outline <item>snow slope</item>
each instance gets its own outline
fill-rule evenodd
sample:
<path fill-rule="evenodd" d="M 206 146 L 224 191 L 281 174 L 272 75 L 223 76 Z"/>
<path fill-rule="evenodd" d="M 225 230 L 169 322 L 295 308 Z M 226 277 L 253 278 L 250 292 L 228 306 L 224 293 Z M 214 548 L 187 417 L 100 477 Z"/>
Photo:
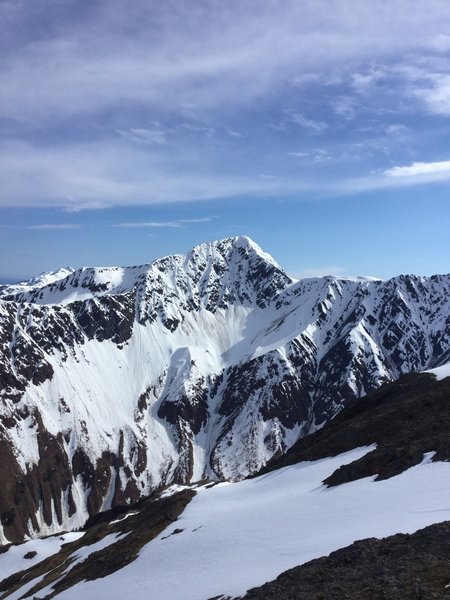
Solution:
<path fill-rule="evenodd" d="M 435 368 L 425 371 L 434 374 L 438 380 L 441 380 L 447 377 L 450 377 L 450 362 Z"/>
<path fill-rule="evenodd" d="M 53 536 L 48 538 L 31 540 L 19 545 L 10 547 L 7 552 L 0 554 L 0 581 L 8 577 L 12 574 L 26 569 L 52 555 L 59 551 L 62 545 L 83 537 L 83 532 L 72 532 L 59 536 Z M 27 553 L 36 553 L 30 558 L 24 558 Z"/>
<path fill-rule="evenodd" d="M 450 463 L 430 463 L 426 456 L 423 463 L 391 479 L 376 482 L 369 478 L 326 489 L 320 482 L 341 465 L 358 459 L 373 448 L 365 447 L 331 458 L 309 463 L 301 463 L 254 479 L 236 483 L 221 483 L 210 489 L 202 488 L 178 520 L 144 548 L 136 561 L 106 578 L 81 583 L 56 596 L 65 600 L 83 598 L 95 600 L 132 597 L 137 600 L 151 597 L 160 600 L 204 600 L 221 594 L 232 596 L 243 594 L 247 589 L 273 579 L 287 569 L 333 551 L 365 537 L 384 537 L 398 532 L 411 533 L 425 526 L 450 519 Z M 184 530 L 176 535 L 169 535 L 176 528 Z"/>
<path fill-rule="evenodd" d="M 256 471 L 273 456 L 284 452 L 300 437 L 320 428 L 351 401 L 403 373 L 433 368 L 450 360 L 450 276 L 401 276 L 388 281 L 329 277 L 292 281 L 275 261 L 245 236 L 199 245 L 186 255 L 169 256 L 138 267 L 86 268 L 0 292 L 0 459 L 5 467 L 0 475 L 0 544 L 54 533 L 83 525 L 88 516 L 116 505 L 130 503 L 164 485 L 196 481 L 204 478 L 238 480 Z"/>

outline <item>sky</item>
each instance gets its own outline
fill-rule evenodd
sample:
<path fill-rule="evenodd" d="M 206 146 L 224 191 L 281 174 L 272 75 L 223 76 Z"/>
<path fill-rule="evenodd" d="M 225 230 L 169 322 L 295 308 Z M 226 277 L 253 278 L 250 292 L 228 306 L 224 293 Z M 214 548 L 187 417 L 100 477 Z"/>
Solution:
<path fill-rule="evenodd" d="M 144 264 L 167 254 L 185 252 L 200 242 L 236 235 L 249 235 L 294 278 L 323 275 L 368 275 L 386 278 L 402 273 L 430 274 L 450 271 L 450 13 L 447 0 L 380 0 L 374 3 L 357 0 L 166 0 L 0 0 L 0 281 L 15 281 L 64 266 L 71 267 Z"/>

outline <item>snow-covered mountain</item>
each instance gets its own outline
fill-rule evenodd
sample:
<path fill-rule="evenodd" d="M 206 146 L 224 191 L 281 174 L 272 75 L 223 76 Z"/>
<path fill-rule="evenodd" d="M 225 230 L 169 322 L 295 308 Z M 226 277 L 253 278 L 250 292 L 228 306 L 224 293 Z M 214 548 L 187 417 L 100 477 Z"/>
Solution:
<path fill-rule="evenodd" d="M 194 482 L 204 478 L 238 480 L 256 471 L 275 455 L 282 454 L 300 437 L 320 428 L 347 404 L 404 373 L 436 367 L 450 360 L 450 275 L 429 277 L 402 276 L 386 281 L 329 277 L 294 281 L 249 238 L 239 237 L 199 245 L 186 255 L 169 256 L 151 264 L 125 268 L 86 268 L 0 290 L 0 385 L 1 389 L 0 476 L 0 542 L 72 529 L 83 524 L 90 515 L 117 505 L 132 502 L 166 484 Z"/>
<path fill-rule="evenodd" d="M 6 296 L 25 292 L 27 291 L 36 290 L 40 288 L 53 283 L 66 277 L 74 272 L 74 269 L 67 267 L 63 267 L 56 271 L 44 272 L 39 275 L 28 280 L 22 281 L 18 283 L 8 284 L 0 284 L 0 296 Z"/>
<path fill-rule="evenodd" d="M 265 466 L 264 472 L 244 481 L 174 486 L 131 506 L 117 508 L 92 518 L 85 529 L 5 548 L 0 555 L 0 597 L 15 600 L 20 598 L 110 600 L 127 598 L 165 600 L 229 600 L 244 596 L 244 600 L 374 599 L 449 598 L 450 564 L 450 446 L 448 433 L 450 425 L 450 366 L 434 371 L 440 382 L 431 373 L 407 375 L 369 394 L 365 401 L 347 408 L 320 430 L 299 440 L 285 455 Z"/>

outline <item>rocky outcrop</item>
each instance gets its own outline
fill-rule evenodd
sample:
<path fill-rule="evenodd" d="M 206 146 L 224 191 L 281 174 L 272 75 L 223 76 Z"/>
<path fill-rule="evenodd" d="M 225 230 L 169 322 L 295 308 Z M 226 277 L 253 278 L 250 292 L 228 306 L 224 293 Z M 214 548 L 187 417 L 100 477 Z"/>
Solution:
<path fill-rule="evenodd" d="M 274 457 L 256 476 L 304 461 L 313 461 L 340 454 L 358 447 L 376 444 L 376 448 L 357 461 L 342 466 L 323 482 L 329 486 L 335 486 L 365 477 L 373 476 L 378 480 L 389 479 L 422 462 L 425 456 L 434 461 L 450 461 L 450 440 L 448 433 L 450 426 L 450 376 L 438 382 L 434 375 L 429 373 L 403 375 L 399 380 L 385 385 L 344 410 L 321 430 L 299 440 L 282 457 Z"/>

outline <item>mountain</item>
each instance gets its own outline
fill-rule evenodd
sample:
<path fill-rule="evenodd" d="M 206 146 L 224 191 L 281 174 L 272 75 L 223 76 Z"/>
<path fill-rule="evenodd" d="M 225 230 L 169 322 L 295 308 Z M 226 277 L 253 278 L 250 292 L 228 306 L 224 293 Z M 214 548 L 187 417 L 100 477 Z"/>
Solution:
<path fill-rule="evenodd" d="M 28 536 L 47 535 L 80 527 L 92 516 L 116 506 L 130 504 L 171 483 L 185 484 L 208 478 L 212 480 L 239 480 L 256 472 L 272 458 L 282 455 L 300 438 L 321 428 L 346 406 L 402 374 L 436 367 L 450 360 L 450 275 L 400 276 L 387 281 L 329 277 L 294 281 L 248 237 L 237 237 L 199 245 L 186 255 L 167 256 L 148 265 L 123 268 L 85 268 L 0 290 L 0 462 L 0 543 L 18 542 Z"/>
<path fill-rule="evenodd" d="M 7 548 L 0 555 L 0 571 L 7 578 L 0 582 L 0 596 L 12 598 L 111 600 L 117 598 L 169 600 L 246 599 L 359 600 L 429 598 L 449 598 L 450 573 L 450 504 L 450 445 L 447 438 L 450 424 L 450 365 L 439 382 L 432 373 L 408 375 L 373 392 L 364 401 L 347 408 L 317 432 L 298 441 L 280 461 L 273 461 L 262 472 L 244 481 L 175 486 L 131 506 L 113 509 L 90 519 L 83 531 L 34 540 Z"/>
<path fill-rule="evenodd" d="M 66 267 L 65 268 L 61 268 L 56 271 L 44 272 L 36 277 L 18 283 L 4 284 L 0 284 L 0 296 L 7 296 L 32 290 L 36 290 L 40 288 L 53 283 L 66 277 L 74 272 L 74 268 Z"/>

